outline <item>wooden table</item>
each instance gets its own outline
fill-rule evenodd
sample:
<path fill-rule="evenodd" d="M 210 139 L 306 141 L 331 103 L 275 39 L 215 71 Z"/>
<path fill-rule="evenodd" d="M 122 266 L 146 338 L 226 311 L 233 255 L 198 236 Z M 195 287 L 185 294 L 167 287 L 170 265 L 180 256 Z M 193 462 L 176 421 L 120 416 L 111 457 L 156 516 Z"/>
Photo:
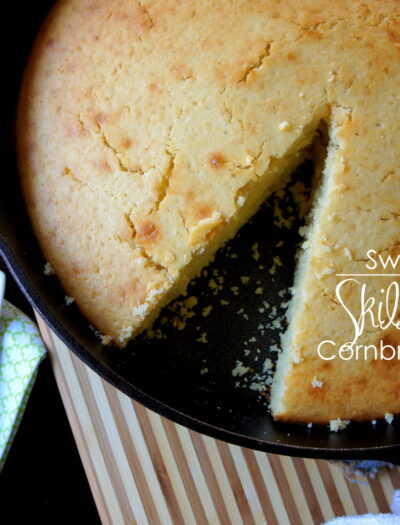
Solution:
<path fill-rule="evenodd" d="M 400 489 L 400 468 L 396 467 L 362 484 L 351 483 L 344 475 L 340 467 L 323 460 L 292 458 L 255 451 L 222 442 L 187 429 L 164 418 L 138 404 L 104 381 L 70 352 L 41 319 L 37 319 L 50 355 L 56 378 L 87 476 L 103 523 L 115 525 L 125 524 L 154 525 L 164 524 L 183 525 L 199 524 L 246 525 L 259 524 L 298 525 L 319 524 L 338 515 L 388 512 L 394 489 Z"/>

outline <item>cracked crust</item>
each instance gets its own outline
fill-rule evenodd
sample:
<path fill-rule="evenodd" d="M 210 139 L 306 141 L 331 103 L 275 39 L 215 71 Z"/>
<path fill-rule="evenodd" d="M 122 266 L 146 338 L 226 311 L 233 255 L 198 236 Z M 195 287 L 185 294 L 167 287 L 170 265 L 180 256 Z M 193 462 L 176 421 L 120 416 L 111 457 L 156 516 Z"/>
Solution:
<path fill-rule="evenodd" d="M 400 12 L 397 0 L 365 1 L 236 0 L 232 2 L 160 0 L 64 0 L 57 3 L 38 38 L 24 79 L 17 128 L 20 167 L 23 189 L 35 230 L 47 259 L 57 272 L 69 296 L 75 297 L 86 317 L 121 346 L 151 323 L 161 306 L 183 291 L 191 277 L 205 265 L 218 247 L 231 237 L 272 191 L 285 182 L 289 173 L 299 162 L 323 120 L 335 128 L 339 145 L 332 193 L 321 220 L 325 230 L 312 263 L 314 272 L 305 306 L 328 313 L 307 326 L 303 347 L 307 358 L 288 379 L 287 397 L 281 419 L 332 420 L 347 414 L 343 396 L 334 396 L 334 383 L 343 393 L 350 380 L 342 367 L 332 367 L 332 388 L 316 393 L 305 387 L 318 372 L 310 350 L 316 339 L 334 328 L 340 335 L 349 330 L 349 322 L 336 311 L 331 289 L 336 284 L 334 273 L 362 270 L 367 248 L 381 252 L 399 244 L 399 175 L 398 159 L 400 60 Z M 373 417 L 400 410 L 400 404 L 389 406 L 383 375 L 379 380 L 382 404 L 367 412 Z M 324 409 L 316 410 L 315 395 L 324 396 Z M 365 417 L 360 406 L 352 406 L 353 417 Z"/>

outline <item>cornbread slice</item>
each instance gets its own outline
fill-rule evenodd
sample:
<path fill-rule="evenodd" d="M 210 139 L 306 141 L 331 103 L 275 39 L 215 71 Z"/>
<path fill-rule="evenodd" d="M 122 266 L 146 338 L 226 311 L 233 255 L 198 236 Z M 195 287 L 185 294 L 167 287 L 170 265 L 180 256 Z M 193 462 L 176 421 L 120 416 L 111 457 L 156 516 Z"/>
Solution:
<path fill-rule="evenodd" d="M 366 419 L 400 412 L 400 370 L 398 361 L 324 361 L 317 356 L 316 345 L 322 339 L 335 339 L 338 345 L 348 341 L 353 328 L 350 317 L 337 302 L 334 291 L 342 273 L 364 273 L 367 250 L 386 255 L 399 252 L 399 168 L 400 6 L 396 0 L 373 1 L 257 0 L 210 1 L 192 0 L 70 0 L 57 2 L 35 44 L 23 82 L 17 124 L 18 152 L 23 190 L 32 222 L 45 256 L 55 270 L 69 296 L 75 298 L 81 310 L 100 331 L 121 346 L 151 324 L 163 306 L 185 290 L 188 283 L 273 191 L 285 184 L 294 168 L 301 162 L 321 125 L 328 125 L 329 139 L 327 162 L 296 279 L 296 293 L 290 309 L 290 329 L 286 335 L 273 390 L 272 407 L 276 419 L 323 423 L 333 419 Z M 381 340 L 400 342 L 398 329 L 367 328 L 360 340 L 367 344 Z M 371 279 L 372 294 L 387 285 L 387 277 Z M 359 289 L 354 285 L 347 298 L 358 307 Z M 324 384 L 316 388 L 314 378 Z"/>

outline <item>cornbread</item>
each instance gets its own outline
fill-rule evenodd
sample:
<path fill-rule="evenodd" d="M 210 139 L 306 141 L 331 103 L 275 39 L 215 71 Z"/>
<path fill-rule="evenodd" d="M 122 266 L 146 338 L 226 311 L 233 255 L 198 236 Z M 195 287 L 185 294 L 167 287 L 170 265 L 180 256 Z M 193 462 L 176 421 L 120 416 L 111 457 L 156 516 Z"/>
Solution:
<path fill-rule="evenodd" d="M 400 179 L 398 144 L 400 121 L 400 4 L 395 0 L 339 0 L 335 3 L 327 0 L 241 0 L 204 2 L 200 0 L 64 0 L 56 3 L 35 44 L 23 81 L 17 123 L 17 144 L 22 187 L 33 226 L 47 260 L 85 316 L 109 340 L 122 347 L 154 321 L 163 306 L 185 291 L 188 283 L 223 245 L 275 190 L 285 185 L 294 169 L 306 156 L 319 130 L 327 128 L 328 140 L 326 159 L 295 278 L 294 297 L 289 308 L 289 329 L 284 336 L 272 392 L 271 408 L 276 419 L 305 423 L 373 419 L 400 412 L 400 366 L 398 360 L 375 359 L 370 353 L 367 360 L 322 359 L 316 352 L 320 341 L 331 340 L 339 346 L 353 339 L 354 324 L 334 292 L 345 274 L 364 274 L 368 249 L 384 256 L 400 254 Z M 368 324 L 356 343 L 367 346 L 382 342 L 400 345 L 400 332 L 393 324 L 385 329 Z M 343 288 L 349 310 L 359 311 L 360 287 L 354 281 Z M 376 276 L 368 280 L 368 294 L 380 300 L 390 278 Z M 389 305 L 399 310 L 393 294 Z"/>

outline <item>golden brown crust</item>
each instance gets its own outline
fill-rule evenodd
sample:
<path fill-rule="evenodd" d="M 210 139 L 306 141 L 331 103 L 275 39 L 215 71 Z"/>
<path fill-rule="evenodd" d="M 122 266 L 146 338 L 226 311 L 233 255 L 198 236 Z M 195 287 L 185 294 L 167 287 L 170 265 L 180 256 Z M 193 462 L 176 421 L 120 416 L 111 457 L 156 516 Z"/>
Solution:
<path fill-rule="evenodd" d="M 183 290 L 192 274 L 233 233 L 277 184 L 286 165 L 295 165 L 294 154 L 310 142 L 322 119 L 334 124 L 339 144 L 329 202 L 321 218 L 320 249 L 312 253 L 313 277 L 307 283 L 306 307 L 317 313 L 296 320 L 303 361 L 288 375 L 284 411 L 275 416 L 292 420 L 325 421 L 339 417 L 360 419 L 400 411 L 400 365 L 334 363 L 330 369 L 315 357 L 315 343 L 327 334 L 346 337 L 351 327 L 345 316 L 331 300 L 336 281 L 335 273 L 362 271 L 366 248 L 381 252 L 399 249 L 399 172 L 398 161 L 400 61 L 400 9 L 397 1 L 257 0 L 212 1 L 190 0 L 59 0 L 38 39 L 25 76 L 18 119 L 18 144 L 23 189 L 34 226 L 45 255 L 57 272 L 69 296 L 75 297 L 84 314 L 103 332 L 122 345 L 151 321 L 161 305 Z M 314 375 L 325 378 L 323 389 L 309 388 Z M 377 394 L 366 403 L 364 391 L 373 390 Z M 239 195 L 247 198 L 243 208 L 238 203 Z M 333 273 L 322 275 L 327 266 Z"/>

